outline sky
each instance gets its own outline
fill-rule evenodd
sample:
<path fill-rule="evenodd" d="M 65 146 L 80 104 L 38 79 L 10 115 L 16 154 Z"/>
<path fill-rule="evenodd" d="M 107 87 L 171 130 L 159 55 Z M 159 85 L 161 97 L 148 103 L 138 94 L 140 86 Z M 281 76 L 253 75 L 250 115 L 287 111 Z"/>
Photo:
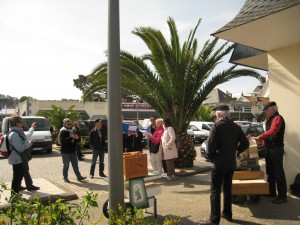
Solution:
<path fill-rule="evenodd" d="M 0 0 L 0 94 L 16 97 L 29 96 L 39 100 L 81 99 L 82 92 L 74 86 L 72 81 L 80 75 L 88 75 L 99 64 L 107 60 L 105 54 L 108 44 L 108 0 Z M 198 45 L 202 46 L 206 40 L 212 38 L 211 34 L 233 19 L 246 0 L 120 0 L 120 48 L 139 56 L 149 52 L 143 41 L 131 33 L 136 27 L 153 27 L 162 31 L 165 36 L 170 37 L 166 20 L 170 17 L 174 18 L 179 32 L 181 43 L 187 39 L 189 33 L 196 25 L 198 20 L 202 19 L 195 36 L 198 40 Z M 223 91 L 251 93 L 260 82 L 253 78 L 238 78 L 217 87 Z M 214 70 L 219 71 L 233 65 L 228 63 L 230 55 Z"/>

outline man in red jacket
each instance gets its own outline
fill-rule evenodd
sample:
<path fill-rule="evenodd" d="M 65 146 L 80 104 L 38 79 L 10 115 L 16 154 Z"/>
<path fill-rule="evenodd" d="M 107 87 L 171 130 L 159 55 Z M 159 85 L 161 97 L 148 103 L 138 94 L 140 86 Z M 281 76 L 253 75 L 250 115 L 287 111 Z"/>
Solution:
<path fill-rule="evenodd" d="M 276 204 L 279 204 L 287 202 L 287 187 L 285 174 L 283 166 L 284 142 L 285 122 L 283 118 L 278 112 L 278 108 L 276 102 L 270 102 L 265 106 L 263 110 L 266 114 L 266 132 L 261 134 L 257 137 L 252 137 L 253 140 L 264 140 L 266 147 L 266 153 L 265 157 L 266 167 L 266 172 L 268 176 L 269 188 L 269 197 L 276 197 L 276 187 L 277 185 L 278 195 L 272 202 Z"/>

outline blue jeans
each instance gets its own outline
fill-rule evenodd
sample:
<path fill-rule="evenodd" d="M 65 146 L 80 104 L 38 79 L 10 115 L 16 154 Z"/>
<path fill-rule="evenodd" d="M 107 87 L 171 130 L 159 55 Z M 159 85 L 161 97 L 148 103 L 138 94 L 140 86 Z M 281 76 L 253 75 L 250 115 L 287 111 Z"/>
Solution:
<path fill-rule="evenodd" d="M 266 154 L 265 158 L 266 164 L 266 172 L 268 176 L 267 180 L 269 183 L 269 193 L 272 195 L 276 195 L 276 187 L 277 185 L 278 197 L 281 198 L 286 198 L 287 196 L 287 186 L 285 174 L 283 166 L 283 162 L 284 148 L 282 147 L 277 147 L 275 146 L 271 148 L 269 146 L 266 150 Z"/>
<path fill-rule="evenodd" d="M 99 175 L 103 174 L 104 172 L 104 162 L 105 150 L 103 149 L 101 150 L 93 150 L 92 155 L 93 153 L 92 160 L 90 171 L 90 175 L 94 176 L 94 173 L 97 160 L 98 156 L 99 156 Z"/>
<path fill-rule="evenodd" d="M 70 162 L 71 162 L 73 169 L 74 172 L 77 178 L 77 179 L 81 178 L 81 175 L 79 171 L 77 155 L 76 152 L 71 152 L 73 153 L 61 153 L 62 157 L 63 165 L 63 175 L 64 179 L 68 179 L 68 174 L 69 166 Z"/>
<path fill-rule="evenodd" d="M 210 198 L 211 206 L 211 211 L 210 220 L 214 223 L 219 224 L 221 215 L 221 197 L 220 199 L 221 192 L 222 182 L 223 184 L 223 195 L 224 199 L 223 204 L 223 213 L 228 217 L 232 217 L 232 196 L 231 192 L 232 184 L 232 178 L 234 171 L 235 170 L 225 169 L 213 169 L 211 173 L 211 194 Z"/>

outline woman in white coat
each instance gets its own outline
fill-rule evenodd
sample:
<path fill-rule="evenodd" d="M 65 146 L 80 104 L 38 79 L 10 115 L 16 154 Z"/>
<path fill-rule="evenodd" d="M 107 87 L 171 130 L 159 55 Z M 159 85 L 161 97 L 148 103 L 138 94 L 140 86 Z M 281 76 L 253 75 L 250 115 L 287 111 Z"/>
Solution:
<path fill-rule="evenodd" d="M 161 146 L 163 155 L 163 159 L 166 160 L 167 168 L 167 181 L 171 181 L 175 180 L 175 173 L 174 160 L 179 157 L 178 156 L 178 152 L 176 146 L 175 139 L 176 141 L 176 135 L 174 130 L 171 125 L 171 120 L 169 119 L 164 119 L 163 123 L 164 127 L 164 131 L 163 135 L 161 139 Z"/>

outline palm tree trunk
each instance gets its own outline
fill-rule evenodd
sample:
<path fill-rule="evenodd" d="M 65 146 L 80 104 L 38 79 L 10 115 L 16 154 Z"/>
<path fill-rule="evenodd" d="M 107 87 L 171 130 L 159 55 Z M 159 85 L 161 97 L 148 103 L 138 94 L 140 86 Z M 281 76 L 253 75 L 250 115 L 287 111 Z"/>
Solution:
<path fill-rule="evenodd" d="M 189 168 L 193 167 L 193 163 L 196 157 L 196 151 L 191 136 L 186 133 L 177 134 L 177 135 L 176 139 L 178 151 L 178 158 L 175 162 L 175 167 L 178 168 Z"/>

